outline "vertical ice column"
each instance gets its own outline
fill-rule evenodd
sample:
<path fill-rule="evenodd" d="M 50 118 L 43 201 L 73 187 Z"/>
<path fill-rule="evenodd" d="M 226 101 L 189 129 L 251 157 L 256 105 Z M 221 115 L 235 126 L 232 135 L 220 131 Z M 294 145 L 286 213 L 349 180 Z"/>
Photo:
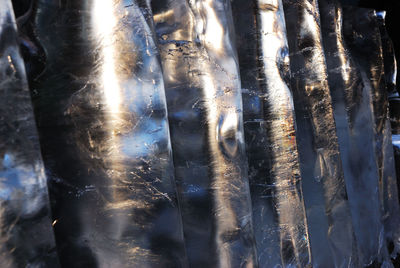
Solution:
<path fill-rule="evenodd" d="M 59 267 L 58 259 L 51 221 L 50 209 L 46 181 L 30 96 L 27 83 L 24 65 L 17 42 L 16 24 L 10 0 L 0 0 L 0 7 L 0 266 L 4 268 L 13 267 Z"/>
<path fill-rule="evenodd" d="M 385 82 L 388 94 L 389 99 L 392 97 L 398 97 L 398 93 L 396 89 L 397 65 L 393 43 L 387 31 L 385 23 L 386 11 L 381 11 L 376 13 L 376 20 L 379 26 L 379 32 L 381 37 L 382 51 L 383 60 L 384 68 Z"/>
<path fill-rule="evenodd" d="M 384 70 L 386 89 L 388 96 L 389 105 L 388 109 L 389 109 L 390 130 L 391 134 L 398 134 L 398 122 L 396 122 L 396 117 L 398 117 L 398 106 L 400 99 L 396 87 L 397 65 L 393 43 L 386 29 L 385 21 L 386 11 L 381 11 L 376 13 L 377 15 L 376 19 L 379 25 L 379 29 L 381 37 L 383 62 L 384 64 Z M 393 176 L 387 184 L 389 199 L 392 200 L 388 202 L 396 202 L 396 197 L 390 199 L 390 196 L 396 196 L 396 185 L 397 187 L 397 199 L 398 197 L 400 182 L 400 174 L 396 162 L 396 151 L 398 148 L 393 141 L 390 145 L 391 139 L 388 138 L 389 133 L 389 129 L 385 134 L 386 140 L 385 147 L 386 157 L 385 157 L 387 165 L 393 165 L 389 162 L 394 162 L 395 168 L 395 173 L 392 169 L 388 172 Z M 392 228 L 392 237 L 389 236 L 389 244 L 391 240 L 394 242 L 395 249 L 391 252 L 392 257 L 396 257 L 396 254 L 399 254 L 400 246 L 400 220 L 396 213 L 400 213 L 396 203 L 389 205 L 389 210 L 392 210 L 390 217 L 397 217 L 390 220 Z M 393 145 L 393 161 L 391 158 L 391 145 Z M 390 246 L 388 250 L 393 250 Z"/>
<path fill-rule="evenodd" d="M 180 213 L 177 200 L 167 116 L 166 102 L 162 74 L 152 30 L 152 16 L 147 1 L 98 0 L 71 0 L 67 1 L 49 0 L 39 0 L 35 11 L 34 28 L 38 43 L 45 53 L 42 58 L 44 68 L 40 74 L 30 76 L 45 162 L 50 179 L 55 229 L 61 262 L 64 267 L 187 267 Z"/>
<path fill-rule="evenodd" d="M 357 265 L 357 254 L 347 195 L 345 187 L 332 104 L 327 78 L 326 68 L 320 30 L 318 6 L 315 0 L 283 0 L 288 35 L 294 102 L 297 124 L 297 133 L 301 172 L 303 177 L 302 184 L 314 266 L 319 267 L 342 267 Z"/>
<path fill-rule="evenodd" d="M 283 8 L 281 0 L 259 0 L 255 1 L 241 0 L 234 0 L 233 5 L 241 75 L 243 89 L 244 123 L 247 156 L 249 161 L 249 175 L 253 212 L 254 225 L 259 267 L 298 266 L 305 267 L 311 260 L 307 227 L 300 179 L 301 180 L 296 142 L 293 98 L 289 86 L 290 70 Z"/>
<path fill-rule="evenodd" d="M 355 59 L 356 59 L 363 77 L 364 83 L 369 86 L 371 97 L 370 106 L 371 104 L 374 116 L 375 152 L 379 175 L 379 190 L 385 230 L 385 237 L 387 241 L 395 246 L 395 254 L 400 248 L 400 216 L 393 151 L 391 139 L 391 130 L 388 112 L 388 96 L 385 82 L 381 40 L 376 14 L 375 10 L 351 8 L 344 9 L 344 18 L 346 22 L 345 35 L 348 44 Z"/>
<path fill-rule="evenodd" d="M 397 182 L 397 195 L 400 191 L 400 165 L 398 165 L 399 161 L 399 133 L 399 108 L 400 98 L 396 87 L 397 69 L 397 63 L 395 55 L 394 46 L 386 28 L 385 17 L 387 16 L 385 11 L 376 12 L 381 37 L 383 56 L 385 80 L 389 103 L 389 113 L 392 138 L 392 143 L 394 152 L 394 161 L 396 173 L 395 180 L 388 184 L 389 187 L 396 187 L 396 180 Z M 399 246 L 398 242 L 394 242 L 396 247 L 391 253 L 393 258 L 399 253 Z M 399 235 L 398 231 L 394 231 L 393 241 L 399 241 Z M 397 218 L 397 223 L 394 221 L 398 228 L 400 224 Z M 390 152 L 389 144 L 387 144 L 387 151 Z M 394 194 L 393 189 L 391 190 Z"/>
<path fill-rule="evenodd" d="M 185 239 L 190 265 L 194 267 L 251 267 L 256 265 L 256 257 L 253 233 L 251 205 L 247 174 L 247 162 L 245 156 L 242 114 L 242 103 L 238 64 L 234 45 L 230 1 L 224 0 L 169 0 L 152 2 L 155 21 L 163 65 L 175 168 L 182 205 L 182 211 L 185 233 Z"/>
<path fill-rule="evenodd" d="M 382 248 L 381 237 L 383 233 L 383 227 L 378 190 L 378 172 L 374 149 L 374 125 L 369 92 L 364 84 L 357 66 L 352 58 L 344 40 L 343 31 L 343 14 L 341 6 L 336 0 L 320 0 L 320 6 L 322 35 L 328 70 L 328 79 L 332 100 L 345 180 L 360 260 L 361 265 L 368 265 L 379 259 Z"/>

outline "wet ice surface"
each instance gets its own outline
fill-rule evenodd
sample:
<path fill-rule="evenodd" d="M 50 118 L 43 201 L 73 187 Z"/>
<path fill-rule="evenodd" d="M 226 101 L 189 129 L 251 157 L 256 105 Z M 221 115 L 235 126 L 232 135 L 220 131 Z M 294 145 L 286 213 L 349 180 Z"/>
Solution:
<path fill-rule="evenodd" d="M 382 213 L 379 205 L 378 178 L 378 170 L 374 150 L 374 132 L 372 127 L 373 123 L 373 112 L 371 108 L 371 94 L 368 88 L 364 83 L 345 41 L 343 34 L 343 11 L 340 5 L 335 1 L 320 1 L 322 33 L 327 62 L 330 90 L 333 102 L 334 112 L 344 174 L 357 244 L 360 263 L 365 266 L 382 258 L 383 246 L 382 242 L 384 229 L 383 230 Z M 331 23 L 336 20 L 335 24 Z"/>
<path fill-rule="evenodd" d="M 303 266 L 308 264 L 311 260 L 307 227 L 301 185 L 301 180 L 296 142 L 294 110 L 292 95 L 289 85 L 289 59 L 283 10 L 282 1 L 246 1 L 238 0 L 233 2 L 238 48 L 244 106 L 243 113 L 247 155 L 249 163 L 249 177 L 253 209 L 254 229 L 257 245 L 258 260 L 261 267 L 288 266 Z M 253 13 L 253 6 L 257 6 L 257 11 Z"/>
<path fill-rule="evenodd" d="M 302 183 L 309 230 L 312 257 L 314 266 L 338 267 L 353 265 L 357 265 L 357 256 L 353 225 L 351 220 L 349 204 L 345 187 L 332 104 L 327 78 L 327 74 L 321 36 L 318 10 L 316 1 L 283 0 L 288 35 L 294 102 L 297 124 L 297 135 L 301 169 L 303 178 Z"/>
<path fill-rule="evenodd" d="M 389 257 L 399 250 L 399 209 L 388 114 L 387 93 L 394 100 L 395 61 L 384 27 L 383 14 L 368 10 L 343 8 L 334 0 L 156 0 L 152 1 L 92 0 L 39 0 L 30 16 L 19 19 L 20 40 L 25 55 L 49 189 L 58 256 L 65 267 L 359 267 L 369 264 L 390 267 Z M 13 267 L 57 261 L 50 220 L 45 182 L 28 90 L 14 39 L 12 46 L 3 37 L 10 27 L 0 27 L 0 101 L 0 141 L 0 228 L 11 231 L 0 234 L 0 264 Z M 34 240 L 32 235 L 19 232 L 33 221 L 36 225 L 30 231 L 48 236 Z M 0 20 L 9 16 L 11 8 L 0 9 Z M 17 89 L 14 95 L 2 89 L 3 84 Z M 24 247 L 20 247 L 21 236 L 26 237 Z M 399 143 L 394 135 L 393 144 Z"/>
<path fill-rule="evenodd" d="M 59 267 L 51 222 L 49 202 L 43 165 L 40 153 L 37 132 L 33 114 L 32 106 L 26 78 L 25 70 L 17 42 L 16 25 L 10 0 L 0 2 L 0 138 L 0 266 L 5 268 L 12 267 Z"/>
<path fill-rule="evenodd" d="M 382 53 L 381 38 L 379 29 L 378 19 L 374 10 L 362 9 L 353 10 L 350 8 L 345 8 L 345 14 L 346 24 L 347 28 L 345 33 L 353 55 L 357 62 L 364 84 L 369 88 L 371 99 L 370 103 L 373 113 L 374 125 L 374 147 L 379 177 L 379 193 L 381 205 L 382 217 L 385 229 L 384 243 L 394 243 L 395 248 L 394 255 L 399 248 L 399 207 L 396 178 L 394 163 L 393 148 L 391 144 L 391 131 L 388 110 L 388 95 L 384 77 L 384 71 Z"/>
<path fill-rule="evenodd" d="M 212 266 L 225 267 L 235 267 L 252 266 L 256 264 L 250 198 L 245 157 L 242 115 L 242 103 L 237 59 L 235 53 L 230 5 L 228 1 L 179 1 L 153 2 L 154 17 L 163 65 L 176 176 L 181 202 L 186 244 L 190 265 L 194 267 Z"/>
<path fill-rule="evenodd" d="M 62 265 L 68 267 L 182 267 L 187 266 L 183 240 L 183 233 L 175 186 L 163 80 L 157 51 L 152 33 L 151 12 L 145 3 L 133 1 L 128 5 L 121 1 L 114 2 L 101 0 L 64 2 L 43 0 L 38 2 L 34 26 L 38 44 L 45 52 L 43 59 L 45 66 L 39 75 L 30 77 L 46 169 L 50 180 L 49 187 L 53 203 L 53 216 L 56 221 L 55 228 L 58 249 Z"/>

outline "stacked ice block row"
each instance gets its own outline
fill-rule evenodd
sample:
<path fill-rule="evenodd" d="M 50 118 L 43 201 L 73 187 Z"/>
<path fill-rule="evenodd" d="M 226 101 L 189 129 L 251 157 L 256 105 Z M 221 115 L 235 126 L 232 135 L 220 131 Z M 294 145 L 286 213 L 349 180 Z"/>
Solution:
<path fill-rule="evenodd" d="M 19 34 L 18 39 L 10 1 L 3 0 L 0 12 L 0 95 L 0 149 L 2 159 L 0 189 L 1 235 L 0 260 L 7 268 L 34 265 L 73 267 L 358 267 L 370 265 L 391 265 L 390 257 L 395 257 L 400 247 L 399 206 L 388 110 L 388 91 L 393 98 L 395 63 L 381 13 L 342 5 L 337 0 L 194 0 L 130 1 L 114 0 L 39 0 L 18 20 Z M 22 47 L 29 82 L 30 96 L 18 48 Z M 39 131 L 41 153 L 35 130 L 34 117 Z M 35 239 L 32 232 L 45 235 L 46 239 Z M 46 188 L 41 155 L 48 180 Z"/>

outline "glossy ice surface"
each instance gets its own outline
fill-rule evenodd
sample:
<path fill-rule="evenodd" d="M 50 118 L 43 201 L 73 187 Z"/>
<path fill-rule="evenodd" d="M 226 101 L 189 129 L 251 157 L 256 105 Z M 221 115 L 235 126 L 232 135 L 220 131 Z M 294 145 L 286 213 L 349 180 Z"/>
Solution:
<path fill-rule="evenodd" d="M 353 224 L 351 220 L 349 203 L 345 186 L 332 103 L 328 81 L 324 50 L 322 44 L 319 12 L 317 2 L 305 0 L 283 0 L 286 19 L 289 45 L 295 112 L 296 110 L 298 145 L 303 179 L 302 181 L 305 205 L 308 220 L 312 257 L 314 266 L 338 267 L 357 265 L 357 256 Z"/>
<path fill-rule="evenodd" d="M 18 19 L 14 19 L 10 0 L 0 0 L 0 267 L 270 267 L 392 267 L 391 262 L 400 249 L 400 212 L 388 109 L 390 103 L 400 103 L 395 84 L 397 68 L 391 41 L 385 29 L 384 12 L 341 5 L 338 0 L 12 0 Z M 391 106 L 391 121 L 397 134 L 400 128 L 398 111 Z M 400 160 L 398 147 L 395 156 Z"/>
<path fill-rule="evenodd" d="M 40 74 L 31 77 L 32 87 L 45 164 L 49 175 L 49 187 L 53 202 L 53 213 L 58 250 L 62 266 L 68 267 L 183 267 L 187 265 L 184 247 L 182 226 L 175 185 L 163 79 L 157 51 L 152 33 L 152 19 L 150 9 L 143 1 L 80 0 L 62 1 L 42 0 L 37 3 L 34 25 L 37 36 L 37 43 L 43 50 L 43 68 Z"/>
<path fill-rule="evenodd" d="M 153 2 L 154 18 L 163 65 L 176 173 L 176 177 L 181 201 L 187 251 L 191 266 L 198 267 L 216 266 L 221 267 L 251 267 L 256 265 L 256 257 L 251 212 L 250 194 L 247 173 L 247 164 L 245 156 L 242 114 L 242 104 L 238 66 L 233 37 L 233 26 L 229 1 L 221 0 L 199 1 L 175 1 Z"/>
<path fill-rule="evenodd" d="M 369 88 L 371 96 L 371 105 L 373 113 L 374 123 L 374 146 L 375 154 L 379 175 L 379 193 L 380 197 L 382 214 L 385 227 L 385 240 L 389 243 L 393 243 L 395 248 L 395 252 L 399 250 L 399 242 L 400 214 L 396 181 L 396 176 L 394 165 L 393 146 L 392 148 L 390 122 L 388 116 L 388 95 L 384 72 L 382 48 L 378 19 L 375 11 L 367 9 L 358 9 L 346 8 L 344 13 L 347 24 L 346 38 L 351 46 L 352 52 L 357 60 L 364 83 Z"/>
<path fill-rule="evenodd" d="M 53 233 L 45 174 L 40 151 L 39 143 L 25 71 L 24 63 L 20 54 L 17 39 L 16 24 L 11 3 L 7 0 L 1 0 L 0 5 L 0 149 L 0 266 L 5 268 L 12 267 L 58 267 L 58 261 Z"/>
<path fill-rule="evenodd" d="M 249 177 L 253 209 L 254 227 L 257 246 L 258 259 L 260 267 L 273 267 L 277 265 L 289 266 L 294 265 L 304 266 L 310 263 L 311 259 L 307 225 L 302 193 L 298 154 L 296 143 L 294 110 L 292 94 L 290 88 L 289 58 L 282 1 L 248 1 L 238 0 L 233 2 L 234 10 L 234 16 L 239 19 L 235 22 L 243 88 L 244 110 L 246 146 L 249 163 Z M 244 9 L 246 15 L 241 17 Z M 257 11 L 253 12 L 254 5 Z M 248 22 L 258 21 L 254 24 Z"/>
<path fill-rule="evenodd" d="M 368 265 L 382 257 L 384 246 L 382 242 L 384 229 L 382 219 L 382 212 L 379 205 L 378 182 L 378 169 L 374 151 L 374 144 L 373 117 L 373 112 L 371 108 L 371 93 L 368 87 L 364 82 L 346 42 L 343 33 L 343 9 L 337 1 L 320 1 L 322 33 L 327 62 L 330 89 L 333 103 L 338 139 L 341 152 L 344 175 L 352 217 L 355 235 L 357 242 L 360 264 Z"/>

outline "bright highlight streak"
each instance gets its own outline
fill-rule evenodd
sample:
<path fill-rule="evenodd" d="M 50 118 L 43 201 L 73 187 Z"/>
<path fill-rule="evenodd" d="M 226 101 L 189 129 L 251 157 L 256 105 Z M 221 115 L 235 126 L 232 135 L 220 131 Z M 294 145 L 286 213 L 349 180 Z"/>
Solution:
<path fill-rule="evenodd" d="M 207 23 L 205 31 L 205 41 L 210 45 L 216 50 L 218 50 L 222 49 L 223 43 L 224 31 L 212 6 L 212 1 L 208 0 L 204 5 L 204 8 L 207 14 Z"/>
<path fill-rule="evenodd" d="M 115 45 L 115 29 L 117 25 L 117 21 L 113 11 L 115 10 L 113 0 L 95 0 L 94 3 L 93 22 L 95 34 L 100 46 L 102 58 L 102 67 L 101 74 L 105 100 L 111 113 L 118 113 L 121 102 L 120 90 L 118 80 L 116 73 L 116 65 L 115 54 L 116 50 Z"/>

